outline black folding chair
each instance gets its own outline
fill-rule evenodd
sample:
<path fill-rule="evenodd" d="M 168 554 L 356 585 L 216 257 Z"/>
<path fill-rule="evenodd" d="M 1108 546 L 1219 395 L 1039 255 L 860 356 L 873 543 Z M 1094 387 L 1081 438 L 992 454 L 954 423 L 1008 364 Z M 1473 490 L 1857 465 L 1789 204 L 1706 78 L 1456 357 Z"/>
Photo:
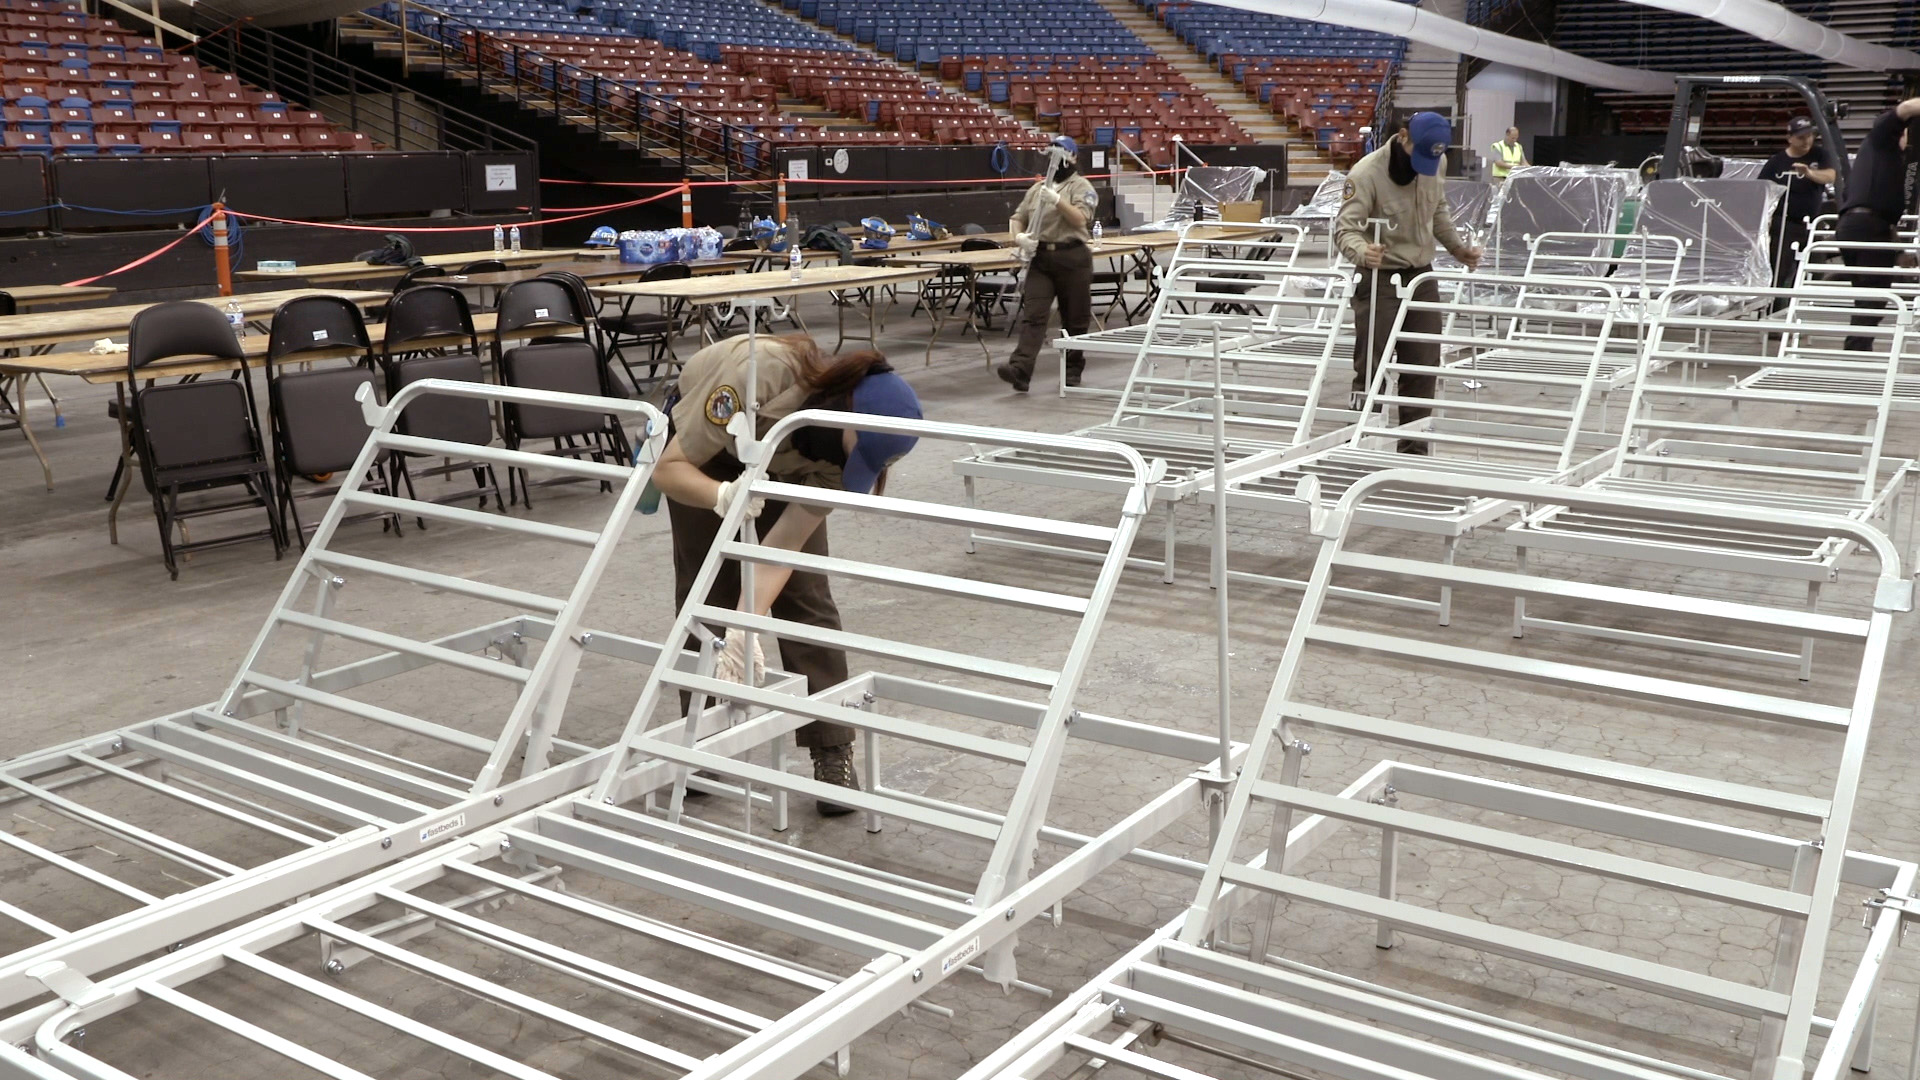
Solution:
<path fill-rule="evenodd" d="M 611 374 L 593 335 L 594 320 L 566 281 L 546 277 L 510 284 L 501 295 L 494 345 L 502 385 L 593 396 L 613 396 Z M 510 449 L 521 450 L 527 440 L 551 439 L 551 455 L 577 458 L 589 455 L 598 462 L 631 460 L 631 450 L 624 430 L 614 416 L 546 406 L 507 404 L 502 408 L 505 440 Z M 520 496 L 531 506 L 530 485 L 525 469 L 510 470 L 510 492 L 517 476 Z M 508 348 L 506 341 L 537 337 L 534 341 Z M 604 481 L 601 490 L 612 490 Z"/>
<path fill-rule="evenodd" d="M 598 327 L 606 336 L 605 346 L 610 356 L 620 362 L 636 393 L 646 393 L 626 353 L 626 348 L 647 348 L 649 370 L 647 381 L 650 385 L 658 380 L 660 367 L 678 362 L 672 350 L 672 341 L 683 329 L 686 305 L 679 300 L 670 304 L 663 300 L 657 313 L 631 311 L 639 297 L 627 297 L 618 315 L 601 315 L 597 320 Z M 642 283 L 691 278 L 693 270 L 685 264 L 662 264 L 647 271 L 641 279 Z"/>
<path fill-rule="evenodd" d="M 1009 273 L 985 274 L 975 275 L 973 295 L 970 299 L 978 323 L 983 330 L 992 330 L 993 318 L 996 313 L 1006 313 L 1010 304 L 1017 302 L 1021 294 L 1021 272 L 1017 270 Z M 976 237 L 963 240 L 959 251 L 1000 250 L 1005 245 L 990 239 Z"/>
<path fill-rule="evenodd" d="M 178 580 L 178 556 L 198 550 L 264 538 L 272 542 L 277 560 L 285 551 L 285 539 L 275 505 L 271 473 L 244 353 L 222 310 L 201 302 L 179 301 L 155 305 L 136 314 L 130 323 L 126 382 L 128 434 L 153 506 L 169 577 Z M 239 363 L 241 372 L 233 379 L 182 382 L 141 386 L 143 368 L 175 357 L 202 357 Z M 196 541 L 186 540 L 185 521 L 244 509 L 259 506 L 268 520 L 264 529 Z M 244 497 L 181 507 L 182 495 L 235 487 L 245 492 Z M 173 542 L 174 527 L 181 526 L 182 543 Z"/>
<path fill-rule="evenodd" d="M 379 359 L 385 377 L 389 399 L 407 384 L 431 378 L 476 382 L 485 382 L 484 364 L 467 299 L 456 289 L 439 283 L 412 287 L 392 300 Z M 395 426 L 399 434 L 476 445 L 490 445 L 494 432 L 492 417 L 484 400 L 429 395 L 408 406 Z M 476 496 L 483 509 L 490 492 L 497 510 L 506 509 L 492 465 L 484 462 L 443 460 L 441 466 L 420 470 L 409 469 L 407 453 L 395 451 L 390 464 L 395 479 L 406 487 L 409 497 L 415 497 L 414 478 L 471 473 L 476 486 L 472 492 L 463 491 L 431 501 L 443 503 Z M 425 519 L 416 519 L 423 530 Z"/>
<path fill-rule="evenodd" d="M 374 354 L 368 331 L 357 306 L 337 296 L 308 296 L 287 301 L 274 313 L 265 364 L 273 438 L 278 507 L 284 532 L 304 547 L 308 527 L 301 522 L 297 506 L 300 501 L 331 498 L 341 487 L 327 482 L 332 475 L 352 470 L 370 433 L 355 395 L 361 386 L 374 386 Z M 386 461 L 376 456 L 361 490 L 392 495 L 393 489 Z M 319 354 L 353 361 L 349 366 L 312 369 L 309 363 Z M 398 535 L 401 521 L 395 513 L 359 515 L 359 520 L 379 518 Z M 296 490 L 298 479 L 317 486 L 303 493 Z M 308 370 L 286 371 L 289 364 L 308 364 Z"/>

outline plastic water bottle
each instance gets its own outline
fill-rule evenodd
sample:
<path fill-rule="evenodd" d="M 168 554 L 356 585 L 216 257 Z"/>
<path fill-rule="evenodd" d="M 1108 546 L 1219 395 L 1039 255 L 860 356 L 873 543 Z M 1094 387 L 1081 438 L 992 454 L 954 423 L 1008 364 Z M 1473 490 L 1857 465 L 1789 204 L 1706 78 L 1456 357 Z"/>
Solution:
<path fill-rule="evenodd" d="M 497 255 L 504 252 L 506 240 L 504 228 L 497 223 L 493 226 L 492 235 L 492 250 Z"/>
<path fill-rule="evenodd" d="M 236 338 L 244 338 L 246 334 L 246 320 L 243 310 L 236 300 L 230 300 L 225 307 L 226 319 L 233 330 Z"/>
<path fill-rule="evenodd" d="M 802 279 L 803 255 L 800 245 L 796 242 L 790 241 L 788 252 L 788 266 L 790 282 L 799 283 Z"/>
<path fill-rule="evenodd" d="M 522 249 L 521 230 L 517 225 L 511 229 L 510 236 L 510 245 L 512 253 L 517 255 L 521 253 Z"/>
<path fill-rule="evenodd" d="M 1099 242 L 1103 236 L 1103 230 L 1102 223 L 1097 219 L 1092 222 L 1091 229 L 1091 234 L 1092 238 L 1095 242 Z"/>

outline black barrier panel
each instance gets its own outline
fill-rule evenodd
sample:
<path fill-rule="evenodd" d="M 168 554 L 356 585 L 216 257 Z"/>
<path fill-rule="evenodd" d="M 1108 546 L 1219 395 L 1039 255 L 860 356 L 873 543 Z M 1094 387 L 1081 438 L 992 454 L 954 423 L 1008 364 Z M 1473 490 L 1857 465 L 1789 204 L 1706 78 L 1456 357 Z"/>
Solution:
<path fill-rule="evenodd" d="M 62 157 L 53 162 L 53 188 L 63 205 L 59 219 L 63 228 L 146 227 L 195 224 L 212 198 L 210 167 L 213 157 L 196 155 Z M 180 212 L 156 215 L 152 210 L 176 210 Z"/>
<path fill-rule="evenodd" d="M 782 148 L 775 151 L 776 177 L 795 178 L 798 174 L 808 179 L 820 177 L 821 173 L 820 151 L 813 148 Z"/>
<path fill-rule="evenodd" d="M 386 152 L 346 155 L 348 212 L 353 217 L 428 213 L 441 210 L 462 211 L 467 205 L 463 158 L 458 152 Z"/>
<path fill-rule="evenodd" d="M 338 219 L 347 216 L 345 165 L 341 154 L 275 154 L 267 155 L 222 155 L 211 158 L 213 191 L 223 195 L 228 205 L 238 211 L 305 221 Z"/>
<path fill-rule="evenodd" d="M 494 212 L 528 207 L 538 209 L 540 205 L 537 156 L 531 152 L 470 152 L 468 156 L 467 175 L 468 209 L 473 212 Z"/>
<path fill-rule="evenodd" d="M 886 148 L 872 147 L 862 148 L 842 148 L 821 151 L 821 179 L 838 180 L 884 181 L 889 178 L 889 156 L 896 151 Z"/>
<path fill-rule="evenodd" d="M 980 160 L 963 160 L 962 148 L 934 147 L 903 147 L 892 150 L 888 155 L 887 178 L 892 181 L 909 183 L 941 181 L 950 182 L 990 175 L 985 166 L 984 155 L 972 155 Z M 967 172 L 966 168 L 978 164 L 979 172 Z"/>
<path fill-rule="evenodd" d="M 1582 165 L 1615 165 L 1625 168 L 1637 168 L 1646 158 L 1663 152 L 1665 136 L 1660 134 L 1607 136 L 1535 136 L 1532 160 L 1539 164 L 1556 166 L 1563 163 Z"/>
<path fill-rule="evenodd" d="M 20 230 L 43 229 L 51 227 L 51 212 L 41 209 L 53 201 L 48 186 L 46 172 L 47 160 L 39 154 L 0 155 L 0 230 Z"/>

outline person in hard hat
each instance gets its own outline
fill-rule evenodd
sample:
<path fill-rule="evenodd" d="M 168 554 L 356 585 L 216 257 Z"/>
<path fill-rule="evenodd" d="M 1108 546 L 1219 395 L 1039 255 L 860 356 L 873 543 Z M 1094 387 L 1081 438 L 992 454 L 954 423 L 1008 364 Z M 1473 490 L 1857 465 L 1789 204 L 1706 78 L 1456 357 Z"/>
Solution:
<path fill-rule="evenodd" d="M 995 373 L 1017 392 L 1027 393 L 1040 349 L 1044 345 L 1052 308 L 1057 302 L 1065 332 L 1076 336 L 1086 334 L 1090 325 L 1093 264 L 1090 228 L 1097 212 L 1098 196 L 1089 181 L 1077 171 L 1077 143 L 1066 135 L 1055 136 L 1049 150 L 1049 173 L 1028 190 L 1009 222 L 1023 253 L 1031 256 L 1023 284 L 1018 342 L 1009 361 L 998 366 Z M 1066 386 L 1079 386 L 1084 366 L 1084 354 L 1072 349 L 1066 353 Z"/>
<path fill-rule="evenodd" d="M 1493 179 L 1497 182 L 1503 182 L 1508 179 L 1514 169 L 1525 167 L 1531 164 L 1520 142 L 1520 132 L 1517 127 L 1511 126 L 1506 129 L 1503 139 L 1492 145 L 1491 172 Z"/>
<path fill-rule="evenodd" d="M 653 483 L 668 498 L 677 607 L 684 607 L 745 473 L 727 423 L 748 406 L 743 392 L 752 368 L 759 436 L 791 413 L 809 408 L 918 419 L 923 415 L 915 392 L 876 351 L 829 356 L 807 335 L 757 339 L 739 334 L 698 351 L 686 362 L 668 406 L 671 435 L 653 475 Z M 777 482 L 867 493 L 884 491 L 887 469 L 916 444 L 912 436 L 805 426 L 773 450 L 767 476 Z M 770 565 L 755 568 L 755 598 L 741 602 L 739 562 L 727 559 L 704 600 L 707 604 L 835 630 L 842 625 L 826 576 Z M 748 513 L 756 518 L 762 545 L 827 557 L 826 510 L 817 507 L 755 500 Z M 860 787 L 853 763 L 854 728 L 816 721 L 796 731 L 796 742 L 810 751 L 815 781 L 848 788 Z M 839 684 L 849 676 L 844 650 L 786 639 L 778 643 L 783 667 L 806 678 L 810 695 Z M 731 632 L 715 670 L 719 677 L 752 684 L 764 658 L 746 656 L 746 633 Z M 849 807 L 821 800 L 817 808 L 824 817 L 852 813 Z"/>
<path fill-rule="evenodd" d="M 1774 285 L 1779 288 L 1791 287 L 1797 280 L 1801 250 L 1809 240 L 1809 221 L 1820 213 L 1826 187 L 1838 178 L 1829 151 L 1817 143 L 1814 123 L 1806 116 L 1797 116 L 1788 123 L 1786 148 L 1771 156 L 1762 167 L 1757 177 L 1786 187 L 1786 194 L 1777 210 L 1770 231 L 1775 272 Z"/>
<path fill-rule="evenodd" d="M 1440 172 L 1452 134 L 1450 122 L 1434 112 L 1418 112 L 1405 122 L 1385 145 L 1362 158 L 1349 173 L 1333 231 L 1339 250 L 1359 269 L 1352 304 L 1356 328 L 1351 408 L 1361 409 L 1402 302 L 1395 282 L 1406 283 L 1431 271 L 1436 241 L 1470 271 L 1478 266 L 1482 249 L 1468 246 L 1456 230 Z M 1441 356 L 1437 341 L 1401 341 L 1396 351 L 1402 363 L 1437 367 Z M 1399 376 L 1399 397 L 1432 399 L 1435 387 L 1433 377 Z M 1422 309 L 1408 314 L 1406 331 L 1437 336 L 1442 330 L 1437 311 Z M 1439 301 L 1437 284 L 1428 278 L 1417 285 L 1412 298 L 1425 304 Z M 1400 405 L 1398 423 L 1409 424 L 1430 415 L 1430 409 Z M 1400 453 L 1426 454 L 1426 441 L 1405 438 L 1397 445 Z"/>
<path fill-rule="evenodd" d="M 1920 97 L 1905 100 L 1876 119 L 1853 159 L 1835 230 L 1835 239 L 1844 243 L 1892 244 L 1896 238 L 1902 217 L 1914 212 L 1916 200 L 1916 170 L 1909 167 L 1910 146 L 1920 149 Z M 1869 249 L 1843 249 L 1843 261 L 1849 266 L 1868 269 L 1893 267 L 1900 260 L 1912 261 L 1891 248 Z M 1869 272 L 1854 275 L 1852 285 L 1862 288 L 1885 288 L 1894 282 L 1892 276 Z M 1855 351 L 1871 351 L 1873 339 L 1869 336 L 1848 337 L 1845 348 Z M 1881 315 L 1856 315 L 1851 322 L 1865 326 L 1880 325 Z M 1856 308 L 1883 309 L 1886 302 L 1876 299 L 1856 300 Z"/>

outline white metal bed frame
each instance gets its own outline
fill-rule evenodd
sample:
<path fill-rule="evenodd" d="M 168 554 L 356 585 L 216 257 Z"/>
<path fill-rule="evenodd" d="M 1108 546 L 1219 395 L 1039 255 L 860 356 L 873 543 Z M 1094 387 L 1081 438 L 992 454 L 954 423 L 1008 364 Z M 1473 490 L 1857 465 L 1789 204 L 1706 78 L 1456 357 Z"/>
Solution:
<path fill-rule="evenodd" d="M 86 862 L 9 832 L 0 841 L 34 870 L 17 876 L 21 887 L 52 874 L 69 906 L 50 918 L 0 898 L 0 913 L 41 939 L 0 959 L 0 1008 L 41 995 L 60 971 L 91 972 L 154 949 L 153 920 L 170 919 L 183 935 L 204 930 L 525 810 L 592 781 L 608 754 L 558 735 L 579 663 L 586 653 L 652 665 L 662 650 L 638 639 L 589 631 L 579 624 L 586 604 L 612 558 L 666 438 L 666 420 L 646 404 L 475 383 L 427 380 L 407 386 L 382 408 L 361 390 L 362 409 L 372 432 L 224 695 L 214 703 L 13 757 L 0 764 L 0 799 L 17 813 L 32 803 L 57 820 L 158 860 L 158 872 L 185 887 L 166 895 Z M 371 511 L 488 528 L 587 551 L 571 591 L 556 598 L 333 549 L 337 528 L 349 515 Z M 580 529 L 360 490 L 375 457 L 393 452 L 443 454 L 612 483 L 617 488 L 599 530 Z M 641 423 L 635 464 L 609 463 L 433 441 L 393 431 L 408 404 L 434 396 L 605 412 Z M 495 735 L 473 733 L 383 705 L 377 693 L 389 679 L 435 669 L 504 681 L 517 689 Z M 334 607 L 346 587 L 363 582 L 497 604 L 509 614 L 467 630 L 416 637 L 353 623 Z M 249 866 L 168 835 L 195 814 L 229 828 L 222 847 L 245 851 L 276 845 L 292 850 Z M 302 655 L 298 674 L 269 675 L 268 643 L 289 634 Z M 445 761 L 406 748 L 420 742 L 486 758 L 471 776 L 448 770 Z M 96 805 L 103 784 L 156 801 L 114 812 Z M 323 664 L 329 642 L 370 647 L 372 655 Z M 396 554 L 418 555 L 423 539 L 392 547 Z M 113 907 L 125 909 L 72 925 Z"/>
<path fill-rule="evenodd" d="M 1608 340 L 1608 350 L 1597 373 L 1596 389 L 1602 394 L 1596 427 L 1606 430 L 1611 395 L 1633 382 L 1644 346 L 1644 324 L 1640 316 L 1649 311 L 1658 296 L 1676 283 L 1689 242 L 1668 236 L 1634 235 L 1640 246 L 1635 253 L 1612 254 L 1614 245 L 1629 238 L 1618 234 L 1551 232 L 1528 237 L 1529 255 L 1523 276 L 1530 281 L 1522 289 L 1537 289 L 1531 278 L 1599 278 L 1620 289 L 1622 318 L 1615 325 L 1616 336 Z M 1454 360 L 1453 365 L 1484 371 L 1549 373 L 1565 376 L 1578 376 L 1584 358 L 1548 355 L 1523 348 L 1513 351 L 1495 349 Z M 1540 320 L 1550 328 L 1554 319 L 1549 313 Z M 1581 253 L 1599 250 L 1605 254 Z"/>
<path fill-rule="evenodd" d="M 1163 300 L 1165 285 L 1178 268 L 1194 260 L 1259 262 L 1282 268 L 1296 268 L 1306 236 L 1298 226 L 1277 225 L 1259 239 L 1197 239 L 1183 232 L 1164 268 L 1152 265 L 1150 318 L 1144 323 L 1097 329 L 1078 336 L 1062 331 L 1055 341 L 1060 378 L 1058 393 L 1061 397 L 1111 398 L 1120 396 L 1113 391 L 1095 387 L 1067 387 L 1066 382 L 1066 352 L 1075 350 L 1092 357 L 1125 357 L 1138 366 L 1147 356 L 1209 347 L 1218 323 L 1228 346 L 1264 331 L 1277 334 L 1283 327 L 1284 309 L 1274 308 L 1258 326 L 1249 326 L 1245 316 L 1210 314 L 1207 307 L 1231 304 L 1231 293 L 1220 292 L 1203 302 L 1177 299 L 1170 305 Z M 1176 310 L 1189 305 L 1201 306 L 1199 311 Z"/>
<path fill-rule="evenodd" d="M 1166 508 L 1162 558 L 1134 557 L 1134 566 L 1160 571 L 1163 581 L 1173 581 L 1176 557 L 1175 507 L 1210 485 L 1214 467 L 1212 415 L 1216 370 L 1225 402 L 1227 475 L 1248 474 L 1351 414 L 1321 407 L 1319 399 L 1345 334 L 1351 283 L 1340 277 L 1270 261 L 1187 259 L 1168 271 L 1147 335 L 1182 304 L 1210 307 L 1223 302 L 1262 314 L 1205 315 L 1175 337 L 1142 347 L 1110 421 L 1074 432 L 1077 437 L 1120 441 L 1167 463 L 1153 496 Z M 973 506 L 979 479 L 1041 483 L 1082 490 L 1111 491 L 1122 482 L 1109 456 L 1011 448 L 969 454 L 953 464 Z M 969 551 L 984 543 L 1085 559 L 1085 552 L 1073 547 L 977 533 L 969 537 Z M 1222 294 L 1222 285 L 1246 291 Z"/>
<path fill-rule="evenodd" d="M 1849 267 L 1840 262 L 1823 260 L 1819 257 L 1830 254 L 1837 261 L 1847 250 L 1877 250 L 1903 254 L 1913 252 L 1913 244 L 1840 242 L 1828 239 L 1811 242 L 1803 253 L 1796 288 L 1850 288 L 1852 276 L 1879 279 L 1877 287 L 1893 291 L 1910 303 L 1920 296 L 1920 268 L 1899 267 Z M 1773 368 L 1763 368 L 1741 380 L 1742 388 L 1822 393 L 1854 393 L 1877 397 L 1880 387 L 1875 379 Z M 1920 340 L 1908 340 L 1910 355 L 1901 357 L 1901 369 L 1895 380 L 1893 403 L 1896 408 L 1920 408 Z"/>
<path fill-rule="evenodd" d="M 1700 508 L 1682 501 L 1402 470 L 1366 477 L 1313 523 L 1321 542 L 1316 566 L 1194 906 L 968 1072 L 962 1080 L 1031 1080 L 1071 1063 L 1168 1080 L 1309 1070 L 1343 1080 L 1513 1080 L 1570 1074 L 1592 1080 L 1703 1080 L 1723 1074 L 1683 1065 L 1632 1045 L 1627 1027 L 1610 1015 L 1574 1016 L 1563 1009 L 1550 1030 L 1515 1018 L 1489 1004 L 1464 1006 L 1363 971 L 1344 972 L 1286 957 L 1291 942 L 1272 936 L 1273 904 L 1304 905 L 1357 918 L 1382 949 L 1408 936 L 1443 942 L 1581 979 L 1625 986 L 1718 1016 L 1760 1018 L 1752 1077 L 1833 1080 L 1870 1064 L 1873 1025 L 1888 954 L 1914 907 L 1915 864 L 1844 849 L 1895 614 L 1911 611 L 1913 589 L 1889 540 L 1860 523 L 1775 509 Z M 1724 600 L 1362 553 L 1351 546 L 1373 491 L 1389 488 L 1512 502 L 1567 501 L 1595 512 L 1761 525 L 1814 538 L 1840 531 L 1880 563 L 1871 610 L 1845 619 Z M 1460 589 L 1561 603 L 1598 623 L 1650 615 L 1792 634 L 1811 629 L 1855 644 L 1859 659 L 1825 705 L 1736 689 L 1708 663 L 1593 664 L 1582 657 L 1462 648 L 1328 610 L 1343 594 L 1333 579 L 1352 574 L 1414 590 L 1441 579 Z M 1491 737 L 1448 730 L 1449 718 L 1406 720 L 1317 704 L 1308 651 L 1364 649 L 1375 663 L 1415 673 L 1573 689 L 1585 700 L 1696 725 L 1817 730 L 1836 737 L 1838 764 L 1818 792 L 1729 781 L 1664 755 L 1653 768 L 1588 737 L 1555 746 L 1521 716 Z M 1760 987 L 1565 939 L 1563 931 L 1507 925 L 1532 921 L 1525 907 L 1480 919 L 1396 896 L 1399 848 L 1415 837 L 1561 872 L 1649 886 L 1741 909 L 1776 912 L 1772 981 Z M 1842 885 L 1879 891 L 1866 908 L 1867 934 L 1837 1009 L 1824 1016 L 1815 1007 L 1830 929 L 1840 924 Z M 1336 829 L 1349 825 L 1380 832 L 1378 883 L 1331 883 L 1305 860 Z M 1372 767 L 1336 794 L 1320 794 L 1302 782 L 1312 734 L 1360 741 Z M 1778 832 L 1728 827 L 1709 811 L 1738 807 L 1785 823 Z M 1408 750 L 1480 763 L 1474 772 L 1403 763 L 1385 755 Z M 1199 1051 L 1225 1073 L 1151 1053 L 1161 1043 Z M 1629 856 L 1604 847 L 1608 837 L 1661 857 Z M 1752 881 L 1739 867 L 1760 868 L 1786 888 Z M 1250 941 L 1235 941 L 1234 917 L 1250 918 Z M 1585 793 L 1595 785 L 1618 792 L 1618 801 Z M 1262 831 L 1266 850 L 1242 857 Z M 1576 845 L 1557 838 L 1575 834 L 1600 840 Z"/>
<path fill-rule="evenodd" d="M 1159 470 L 1123 444 L 840 413 L 800 412 L 778 422 L 762 441 L 742 447 L 749 469 L 690 595 L 701 597 L 725 561 L 782 566 L 1077 619 L 1063 662 L 1054 670 L 687 604 L 668 637 L 701 636 L 703 664 L 692 673 L 658 662 L 596 786 L 146 964 L 96 981 L 58 970 L 46 974 L 59 999 L 0 1022 L 32 1045 L 32 1059 L 0 1055 L 0 1075 L 123 1076 L 70 1040 L 76 1030 L 144 1001 L 179 1003 L 193 980 L 234 965 L 293 993 L 326 999 L 379 1026 L 517 1080 L 536 1080 L 551 1074 L 334 985 L 367 959 L 378 959 L 680 1074 L 701 1078 L 792 1077 L 831 1059 L 844 1073 L 848 1041 L 960 971 L 978 971 L 1004 986 L 1017 985 L 1011 952 L 1016 931 L 1122 857 L 1199 875 L 1200 864 L 1135 849 L 1224 786 L 1221 742 L 1206 736 L 1083 713 L 1073 703 Z M 770 482 L 767 450 L 803 424 L 1116 455 L 1131 467 L 1114 526 L 1098 526 Z M 1064 532 L 1108 548 L 1087 596 L 1042 591 L 736 542 L 754 497 L 894 519 L 1043 535 Z M 765 793 L 831 799 L 866 812 L 870 831 L 886 820 L 983 842 L 991 849 L 971 894 L 771 840 L 754 832 L 683 814 L 684 787 L 696 767 L 717 775 L 715 790 L 765 802 Z M 876 670 L 802 700 L 712 677 L 713 626 L 811 640 L 1043 692 L 1041 701 Z M 488 921 L 485 911 L 506 897 L 560 908 L 598 928 L 664 949 L 683 949 L 810 998 L 782 1015 L 716 1000 L 700 984 L 678 985 Z M 1210 777 L 1188 777 L 1092 838 L 1043 825 L 1062 756 L 1071 737 L 1213 767 Z M 428 957 L 406 943 L 436 928 L 671 1015 L 671 1021 L 733 1043 L 704 1057 L 594 1019 L 573 1007 Z M 1003 811 L 890 787 L 880 778 L 879 739 L 943 748 L 973 760 L 1019 764 L 1019 781 Z M 867 769 L 862 790 L 829 787 L 744 760 L 811 719 L 846 723 L 862 732 Z M 265 1052 L 343 1080 L 362 1074 L 283 1033 L 196 1002 L 196 1016 Z M 564 882 L 591 874 L 750 928 L 740 941 L 653 910 L 607 901 Z M 763 942 L 775 934 L 851 957 L 851 972 L 788 959 Z M 311 935 L 320 941 L 315 977 L 262 955 L 270 948 Z M 657 707 L 688 691 L 701 724 L 655 726 Z M 380 905 L 398 905 L 399 915 L 359 930 L 345 922 Z M 1033 735 L 1029 743 L 974 733 L 979 722 Z M 1041 842 L 1064 846 L 1066 855 L 1034 871 Z M 906 715 L 930 709 L 967 722 L 955 728 Z M 455 898 L 430 899 L 420 888 L 460 881 Z"/>
<path fill-rule="evenodd" d="M 1410 465 L 1461 476 L 1574 483 L 1602 467 L 1607 451 L 1583 425 L 1621 306 L 1618 291 L 1604 280 L 1524 278 L 1436 271 L 1424 276 L 1440 285 L 1440 299 L 1429 303 L 1410 298 L 1421 278 L 1398 285 L 1404 298 L 1382 361 L 1376 369 L 1358 426 L 1294 448 L 1258 471 L 1228 479 L 1227 504 L 1230 509 L 1306 517 L 1369 475 Z M 1511 501 L 1479 497 L 1460 499 L 1367 486 L 1372 495 L 1360 512 L 1369 521 L 1390 521 L 1401 528 L 1440 536 L 1449 559 L 1462 536 L 1511 512 Z M 1402 397 L 1389 387 L 1404 373 L 1432 375 L 1437 381 L 1431 416 L 1409 427 L 1394 424 L 1386 409 L 1402 405 L 1427 406 L 1427 400 Z M 1449 364 L 1446 352 L 1498 351 L 1515 363 L 1526 354 L 1554 359 L 1559 370 L 1480 370 L 1458 356 Z M 1399 341 L 1429 341 L 1442 348 L 1441 364 L 1431 369 L 1399 360 Z M 1519 405 L 1484 392 L 1484 384 L 1559 396 L 1544 402 L 1528 396 Z M 1408 313 L 1438 312 L 1443 326 L 1437 335 L 1407 330 Z M 1300 581 L 1249 571 L 1231 571 L 1233 579 L 1299 588 Z M 1427 442 L 1435 456 L 1415 458 L 1395 452 L 1402 438 Z M 1436 601 L 1420 601 L 1447 622 L 1449 593 L 1443 589 Z M 1566 333 L 1567 326 L 1587 327 L 1589 333 Z"/>
<path fill-rule="evenodd" d="M 1680 286 L 1668 291 L 1648 341 L 1648 358 L 1635 384 L 1617 451 L 1607 469 L 1585 482 L 1590 489 L 1827 514 L 1858 522 L 1884 520 L 1897 531 L 1901 495 L 1914 479 L 1911 460 L 1890 458 L 1884 451 L 1898 361 L 1906 354 L 1916 312 L 1891 291 L 1878 294 L 1891 305 L 1883 326 L 1855 328 L 1848 323 L 1862 290 L 1798 289 L 1783 317 L 1759 323 L 1674 313 L 1694 292 L 1725 292 L 1722 286 Z M 1813 541 L 1783 537 L 1750 527 L 1729 531 L 1660 519 L 1602 516 L 1550 505 L 1534 509 L 1505 533 L 1523 564 L 1530 550 L 1545 549 L 1706 568 L 1737 568 L 1755 574 L 1806 582 L 1808 611 L 1816 608 L 1823 583 L 1837 580 L 1842 559 L 1856 546 L 1841 533 Z M 1669 340 L 1740 331 L 1781 340 L 1777 356 L 1688 349 L 1683 358 L 1698 364 L 1796 373 L 1879 388 L 1871 396 L 1853 387 L 1836 392 L 1808 387 L 1777 391 L 1738 377 L 1724 390 L 1652 380 L 1662 358 L 1678 361 Z M 1801 680 L 1810 678 L 1815 636 L 1786 652 L 1634 632 L 1642 640 L 1797 666 Z M 1838 347 L 1838 337 L 1862 335 L 1887 344 L 1886 352 L 1848 352 Z M 1792 406 L 1794 420 L 1768 426 L 1752 417 L 1753 408 Z M 1525 598 L 1515 599 L 1514 633 L 1554 624 L 1527 615 Z M 1767 288 L 1762 297 L 1790 295 Z"/>

